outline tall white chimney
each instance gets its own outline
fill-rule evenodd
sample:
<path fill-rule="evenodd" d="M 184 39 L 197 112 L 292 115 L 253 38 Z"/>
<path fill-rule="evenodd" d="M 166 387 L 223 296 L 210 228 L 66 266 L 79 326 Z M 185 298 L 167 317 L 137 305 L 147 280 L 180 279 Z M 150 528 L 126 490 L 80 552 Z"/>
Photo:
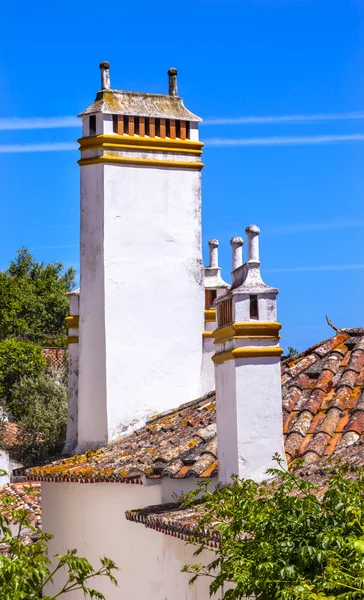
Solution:
<path fill-rule="evenodd" d="M 281 326 L 276 319 L 276 299 L 278 289 L 267 286 L 261 279 L 258 242 L 259 228 L 253 225 L 246 228 L 248 251 L 248 261 L 240 265 L 241 242 L 233 244 L 233 286 L 226 294 L 216 299 L 217 315 L 217 328 L 214 332 L 215 350 L 214 354 L 217 410 L 217 430 L 219 454 L 219 479 L 222 484 L 229 484 L 232 475 L 261 481 L 267 477 L 266 470 L 273 465 L 272 458 L 276 452 L 284 459 L 280 357 L 283 351 L 279 346 L 279 332 Z M 236 242 L 241 238 L 233 238 Z"/>
<path fill-rule="evenodd" d="M 78 452 L 102 446 L 139 427 L 153 414 L 170 409 L 199 394 L 201 373 L 204 294 L 201 242 L 201 196 L 202 144 L 199 140 L 198 126 L 201 119 L 186 108 L 177 93 L 177 70 L 169 70 L 169 94 L 144 94 L 111 89 L 109 63 L 103 62 L 101 66 L 101 87 L 93 104 L 82 113 L 82 136 L 80 140 L 81 202 L 81 277 L 78 427 Z"/>

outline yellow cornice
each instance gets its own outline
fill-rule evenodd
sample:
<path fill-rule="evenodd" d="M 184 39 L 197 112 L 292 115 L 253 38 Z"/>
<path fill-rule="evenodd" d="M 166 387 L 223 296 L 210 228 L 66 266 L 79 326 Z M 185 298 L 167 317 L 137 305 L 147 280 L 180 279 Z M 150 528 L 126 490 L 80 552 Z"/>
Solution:
<path fill-rule="evenodd" d="M 67 337 L 66 338 L 66 343 L 69 344 L 79 343 L 79 337 L 77 336 L 69 336 Z"/>
<path fill-rule="evenodd" d="M 132 158 L 113 155 L 105 155 L 86 159 L 81 159 L 77 162 L 80 166 L 84 166 L 96 164 L 122 164 L 134 166 L 147 166 L 154 167 L 152 166 L 171 168 L 201 170 L 204 166 L 203 162 L 185 161 L 161 160 L 138 158 Z"/>
<path fill-rule="evenodd" d="M 205 338 L 213 338 L 213 332 L 211 331 L 205 331 L 202 333 L 202 337 Z"/>
<path fill-rule="evenodd" d="M 79 326 L 79 316 L 69 316 L 65 318 L 66 323 L 68 328 L 78 328 Z"/>
<path fill-rule="evenodd" d="M 78 139 L 80 150 L 84 150 L 110 148 L 118 149 L 119 148 L 125 148 L 137 151 L 150 150 L 164 152 L 178 152 L 202 155 L 201 149 L 204 143 L 190 140 L 175 140 L 163 138 L 154 138 L 137 136 L 102 134 Z"/>
<path fill-rule="evenodd" d="M 214 309 L 209 309 L 204 311 L 204 318 L 206 322 L 215 322 L 216 320 L 216 310 Z"/>
<path fill-rule="evenodd" d="M 230 351 L 220 353 L 213 356 L 212 359 L 215 364 L 219 364 L 225 362 L 229 360 L 236 360 L 242 358 L 254 358 L 279 357 L 283 354 L 283 349 L 279 347 L 244 347 L 242 348 L 236 348 Z"/>
<path fill-rule="evenodd" d="M 219 328 L 214 331 L 215 343 L 222 343 L 233 338 L 246 338 L 253 339 L 257 338 L 266 339 L 280 338 L 278 333 L 282 326 L 277 322 L 253 321 L 249 321 L 247 322 L 238 322 Z"/>

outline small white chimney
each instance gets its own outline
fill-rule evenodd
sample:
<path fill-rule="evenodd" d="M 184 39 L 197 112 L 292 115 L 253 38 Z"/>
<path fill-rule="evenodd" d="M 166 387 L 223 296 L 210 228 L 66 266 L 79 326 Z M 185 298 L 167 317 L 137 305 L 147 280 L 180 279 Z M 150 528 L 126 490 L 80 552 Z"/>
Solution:
<path fill-rule="evenodd" d="M 259 228 L 253 225 L 246 228 L 248 243 L 248 261 L 241 265 L 240 255 L 242 244 L 241 238 L 233 238 L 231 242 L 233 250 L 233 283 L 231 289 L 224 295 L 217 298 L 215 302 L 217 309 L 217 328 L 214 332 L 215 350 L 214 354 L 217 413 L 217 430 L 219 454 L 219 479 L 222 484 L 229 484 L 232 474 L 242 478 L 251 478 L 259 482 L 267 478 L 266 470 L 273 465 L 272 458 L 276 452 L 284 459 L 280 357 L 283 351 L 279 346 L 279 331 L 281 326 L 276 319 L 276 297 L 279 290 L 268 286 L 261 280 L 258 242 Z"/>
<path fill-rule="evenodd" d="M 214 367 L 212 360 L 214 352 L 214 345 L 213 332 L 216 328 L 216 318 L 215 299 L 226 292 L 229 286 L 222 278 L 218 260 L 218 250 L 219 242 L 215 239 L 210 239 L 208 243 L 209 249 L 209 266 L 204 268 L 205 306 L 204 316 L 203 347 L 201 378 L 200 394 L 203 395 L 213 390 L 215 386 Z"/>

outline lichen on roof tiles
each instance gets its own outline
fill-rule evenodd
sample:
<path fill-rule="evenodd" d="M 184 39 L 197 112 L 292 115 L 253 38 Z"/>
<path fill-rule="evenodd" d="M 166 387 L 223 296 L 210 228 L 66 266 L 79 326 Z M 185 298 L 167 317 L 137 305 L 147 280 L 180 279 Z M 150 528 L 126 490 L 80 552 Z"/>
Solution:
<path fill-rule="evenodd" d="M 177 119 L 195 122 L 200 122 L 202 119 L 185 108 L 182 98 L 176 96 L 172 96 L 168 94 L 152 94 L 137 92 L 130 92 L 118 90 L 103 90 L 97 93 L 96 98 L 92 105 L 79 115 L 81 117 L 96 113 L 113 114 L 148 117 Z"/>
<path fill-rule="evenodd" d="M 364 329 L 342 330 L 329 339 L 310 348 L 293 359 L 285 359 L 282 363 L 282 387 L 285 447 L 288 462 L 300 456 L 307 464 L 319 461 L 322 457 L 333 456 L 363 438 L 364 422 Z M 143 428 L 103 449 L 31 469 L 30 476 L 31 480 L 114 481 L 123 481 L 137 472 L 153 478 L 168 477 L 176 478 L 191 477 L 211 477 L 217 473 L 217 453 L 215 393 L 211 392 L 203 397 L 151 418 Z M 319 370 L 312 367 L 320 364 Z"/>

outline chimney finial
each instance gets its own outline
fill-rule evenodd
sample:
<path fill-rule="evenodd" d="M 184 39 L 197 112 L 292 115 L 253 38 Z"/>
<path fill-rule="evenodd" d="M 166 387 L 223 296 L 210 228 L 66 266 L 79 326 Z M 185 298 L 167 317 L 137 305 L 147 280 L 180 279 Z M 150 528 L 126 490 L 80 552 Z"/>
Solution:
<path fill-rule="evenodd" d="M 255 225 L 249 225 L 245 231 L 247 235 L 248 239 L 248 262 L 259 262 L 259 241 L 258 237 L 260 232 L 260 228 Z"/>
<path fill-rule="evenodd" d="M 177 79 L 177 74 L 178 72 L 176 68 L 171 68 L 168 70 L 169 82 L 169 95 L 174 96 L 178 96 Z"/>
<path fill-rule="evenodd" d="M 101 71 L 101 89 L 104 90 L 110 90 L 110 70 L 109 72 L 110 67 L 110 63 L 106 61 L 102 61 L 99 66 L 99 67 Z"/>
<path fill-rule="evenodd" d="M 239 236 L 235 236 L 231 239 L 230 243 L 232 247 L 232 271 L 233 271 L 242 265 L 243 261 L 242 250 L 243 243 L 243 239 Z"/>
<path fill-rule="evenodd" d="M 219 244 L 218 240 L 214 239 L 210 239 L 208 242 L 209 250 L 209 267 L 212 268 L 218 268 L 218 248 Z"/>

